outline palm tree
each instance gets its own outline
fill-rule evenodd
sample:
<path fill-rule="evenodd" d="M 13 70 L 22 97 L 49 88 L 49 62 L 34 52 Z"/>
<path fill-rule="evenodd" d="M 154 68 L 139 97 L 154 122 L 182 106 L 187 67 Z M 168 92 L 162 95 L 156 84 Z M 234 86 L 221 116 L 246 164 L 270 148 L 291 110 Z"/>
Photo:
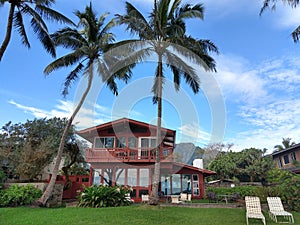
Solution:
<path fill-rule="evenodd" d="M 45 68 L 44 73 L 47 75 L 60 68 L 75 65 L 77 65 L 66 78 L 64 85 L 63 95 L 66 96 L 71 83 L 78 79 L 81 74 L 87 77 L 87 86 L 77 106 L 69 119 L 62 136 L 56 160 L 51 179 L 42 197 L 38 201 L 40 204 L 45 205 L 51 193 L 52 193 L 59 167 L 66 138 L 66 135 L 76 115 L 84 102 L 86 97 L 90 90 L 93 81 L 94 73 L 94 67 L 97 67 L 97 73 L 101 76 L 103 80 L 113 92 L 114 94 L 118 94 L 115 78 L 123 79 L 126 83 L 131 76 L 130 66 L 129 69 L 125 68 L 111 75 L 106 71 L 109 71 L 104 53 L 118 43 L 113 44 L 114 40 L 114 34 L 109 31 L 116 24 L 114 19 L 105 24 L 105 20 L 108 14 L 104 14 L 97 18 L 95 13 L 92 8 L 92 3 L 91 5 L 86 7 L 84 12 L 76 11 L 75 14 L 79 19 L 79 24 L 75 29 L 68 27 L 58 31 L 51 35 L 56 45 L 72 49 L 72 52 L 61 57 L 52 62 Z M 113 60 L 111 57 L 109 60 Z"/>
<path fill-rule="evenodd" d="M 291 138 L 282 138 L 282 145 L 275 145 L 274 148 L 274 152 L 279 151 L 290 148 L 291 147 L 296 144 L 295 142 L 291 142 Z"/>
<path fill-rule="evenodd" d="M 277 1 L 279 0 L 264 0 L 263 6 L 262 7 L 260 11 L 260 15 L 262 15 L 262 14 L 266 9 L 270 7 L 270 4 L 272 4 L 271 9 L 274 10 L 276 9 Z M 291 33 L 292 39 L 293 37 L 294 42 L 299 42 L 300 34 L 300 26 L 299 26 Z M 293 8 L 295 8 L 299 5 L 300 1 L 298 0 L 282 0 L 283 3 L 286 3 Z"/>
<path fill-rule="evenodd" d="M 203 8 L 202 4 L 197 4 L 193 6 L 186 4 L 180 7 L 181 0 L 163 0 L 157 1 L 155 0 L 153 8 L 148 20 L 130 3 L 126 1 L 126 15 L 116 15 L 120 24 L 124 24 L 131 33 L 138 35 L 140 41 L 138 46 L 143 46 L 145 55 L 151 52 L 155 54 L 157 58 L 157 64 L 154 83 L 152 90 L 154 94 L 153 103 L 157 103 L 157 138 L 156 159 L 154 173 L 154 180 L 152 186 L 152 190 L 149 203 L 154 205 L 158 204 L 158 188 L 160 177 L 161 129 L 162 105 L 162 94 L 163 82 L 165 78 L 163 71 L 163 60 L 173 75 L 176 90 L 179 90 L 182 76 L 196 94 L 199 90 L 200 86 L 199 78 L 193 68 L 186 62 L 179 57 L 178 54 L 184 56 L 191 61 L 201 66 L 206 70 L 211 71 L 215 71 L 215 61 L 208 54 L 209 51 L 218 53 L 217 47 L 210 40 L 198 40 L 186 35 L 186 28 L 185 19 L 192 18 L 196 18 L 203 19 Z"/>
<path fill-rule="evenodd" d="M 54 57 L 56 56 L 54 44 L 50 37 L 47 26 L 43 19 L 44 18 L 52 20 L 57 22 L 72 23 L 68 18 L 54 10 L 50 8 L 52 4 L 54 4 L 56 0 L 0 0 L 0 7 L 6 3 L 10 4 L 10 8 L 9 12 L 7 25 L 6 30 L 6 34 L 0 48 L 0 62 L 10 41 L 12 33 L 12 28 L 15 27 L 21 37 L 23 44 L 28 48 L 30 48 L 30 44 L 27 35 L 24 23 L 23 16 L 29 16 L 31 19 L 31 26 L 46 50 L 48 52 Z"/>

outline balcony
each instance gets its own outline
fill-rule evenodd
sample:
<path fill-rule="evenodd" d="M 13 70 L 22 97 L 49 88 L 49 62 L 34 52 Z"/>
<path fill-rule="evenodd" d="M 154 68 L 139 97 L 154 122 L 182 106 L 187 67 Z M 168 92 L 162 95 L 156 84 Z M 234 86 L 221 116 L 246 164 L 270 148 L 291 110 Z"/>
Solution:
<path fill-rule="evenodd" d="M 155 154 L 155 149 L 141 148 L 135 149 L 125 148 L 99 149 L 90 148 L 86 149 L 86 162 L 90 163 L 95 162 L 151 162 L 155 163 L 156 152 Z M 165 160 L 172 161 L 172 157 L 173 147 L 165 148 L 166 147 L 162 148 L 160 159 Z"/>

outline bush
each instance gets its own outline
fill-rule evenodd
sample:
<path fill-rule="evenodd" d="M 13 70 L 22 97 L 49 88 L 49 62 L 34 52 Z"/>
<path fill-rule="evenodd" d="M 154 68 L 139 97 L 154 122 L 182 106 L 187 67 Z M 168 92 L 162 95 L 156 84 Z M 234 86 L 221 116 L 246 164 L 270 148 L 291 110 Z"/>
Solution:
<path fill-rule="evenodd" d="M 286 170 L 274 169 L 268 173 L 268 175 L 267 179 L 270 184 L 274 185 L 276 192 L 269 195 L 270 196 L 279 196 L 286 205 L 288 209 L 296 211 L 300 211 L 300 198 L 299 200 L 300 192 L 300 176 L 296 174 L 294 174 Z"/>
<path fill-rule="evenodd" d="M 21 186 L 17 185 L 11 185 L 8 189 L 2 190 L 0 193 L 0 207 L 14 207 L 24 205 L 28 205 L 30 204 L 37 199 L 42 195 L 42 191 L 36 188 L 32 185 Z"/>
<path fill-rule="evenodd" d="M 81 207 L 91 207 L 95 208 L 108 207 L 113 207 L 129 205 L 131 204 L 131 201 L 126 198 L 126 194 L 130 193 L 130 189 L 125 187 L 119 187 L 117 186 L 113 187 L 107 186 L 101 186 L 93 185 L 90 187 L 86 187 L 83 191 L 79 193 L 78 197 L 79 201 L 78 206 Z"/>

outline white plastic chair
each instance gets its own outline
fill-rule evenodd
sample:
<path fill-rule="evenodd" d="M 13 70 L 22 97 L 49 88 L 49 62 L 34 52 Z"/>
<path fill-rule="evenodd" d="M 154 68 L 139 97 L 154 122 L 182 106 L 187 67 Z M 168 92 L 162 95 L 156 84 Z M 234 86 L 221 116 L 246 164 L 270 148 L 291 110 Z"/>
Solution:
<path fill-rule="evenodd" d="M 146 195 L 142 194 L 141 198 L 142 196 L 142 203 L 145 203 L 149 201 L 149 195 Z"/>
<path fill-rule="evenodd" d="M 245 196 L 246 212 L 246 217 L 247 225 L 249 225 L 249 218 L 260 219 L 261 219 L 264 225 L 266 225 L 266 221 L 261 209 L 261 206 L 259 197 L 247 196 Z"/>
<path fill-rule="evenodd" d="M 277 218 L 278 216 L 282 216 L 284 219 L 288 220 L 289 223 L 294 223 L 294 219 L 292 214 L 286 211 L 285 210 L 282 203 L 281 199 L 278 197 L 267 197 L 267 199 L 269 210 L 269 215 L 271 219 L 277 223 L 278 222 Z"/>
<path fill-rule="evenodd" d="M 174 204 L 178 204 L 183 202 L 181 201 L 179 201 L 179 196 L 177 195 L 172 195 L 171 198 L 171 203 Z"/>
<path fill-rule="evenodd" d="M 183 193 L 181 193 L 180 196 L 180 200 L 183 201 L 191 201 L 191 194 Z"/>

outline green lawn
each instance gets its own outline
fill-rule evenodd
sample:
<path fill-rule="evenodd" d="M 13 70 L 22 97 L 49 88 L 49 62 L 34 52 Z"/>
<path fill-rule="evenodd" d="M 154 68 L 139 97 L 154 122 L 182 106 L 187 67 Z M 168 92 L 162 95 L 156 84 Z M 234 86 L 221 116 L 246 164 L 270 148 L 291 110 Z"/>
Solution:
<path fill-rule="evenodd" d="M 153 207 L 146 205 L 133 205 L 135 206 L 112 208 L 103 208 L 99 209 L 89 208 L 79 208 L 75 207 L 71 208 L 55 208 L 51 209 L 45 208 L 29 208 L 25 207 L 17 208 L 0 208 L 0 225 L 48 225 L 118 225 L 190 225 L 194 224 L 201 225 L 246 225 L 245 214 L 245 210 L 240 208 L 229 209 L 211 208 L 196 208 L 174 207 Z M 300 213 L 294 213 L 295 224 L 300 224 Z M 265 215 L 268 225 L 276 225 L 269 218 L 266 212 Z M 261 224 L 263 223 L 259 220 L 250 220 L 250 225 Z"/>

